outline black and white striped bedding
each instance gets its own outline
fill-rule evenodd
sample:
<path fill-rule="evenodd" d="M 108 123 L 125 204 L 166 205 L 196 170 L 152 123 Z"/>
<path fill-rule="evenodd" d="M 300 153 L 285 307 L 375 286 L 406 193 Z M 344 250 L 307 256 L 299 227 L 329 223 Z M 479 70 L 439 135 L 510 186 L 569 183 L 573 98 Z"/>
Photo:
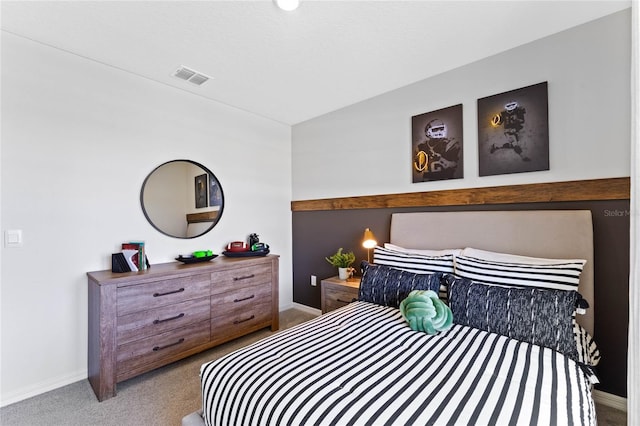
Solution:
<path fill-rule="evenodd" d="M 552 350 L 461 325 L 436 335 L 412 331 L 404 321 L 397 309 L 364 302 L 357 302 L 282 332 L 202 366 L 201 373 L 204 418 L 207 425 L 328 425 L 435 424 L 519 424 L 595 424 L 596 420 L 589 379 L 576 362 Z"/>

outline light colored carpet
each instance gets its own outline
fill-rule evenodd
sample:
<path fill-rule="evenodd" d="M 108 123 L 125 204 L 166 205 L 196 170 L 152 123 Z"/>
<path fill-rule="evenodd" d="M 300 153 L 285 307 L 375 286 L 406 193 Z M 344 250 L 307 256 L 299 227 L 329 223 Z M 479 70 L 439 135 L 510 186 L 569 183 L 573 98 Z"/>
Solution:
<path fill-rule="evenodd" d="M 265 329 L 156 370 L 118 384 L 118 395 L 101 403 L 97 401 L 88 381 L 84 380 L 0 409 L 0 425 L 5 426 L 85 426 L 89 425 L 112 426 L 180 425 L 182 417 L 201 408 L 201 398 L 199 390 L 199 369 L 202 364 L 272 334 L 269 330 Z M 615 409 L 597 404 L 598 425 L 603 426 L 626 426 L 626 413 Z M 313 318 L 314 314 L 292 309 L 280 313 L 280 330 L 285 329 Z"/>
<path fill-rule="evenodd" d="M 627 413 L 623 411 L 600 404 L 596 404 L 596 408 L 598 424 L 600 426 L 627 426 Z"/>
<path fill-rule="evenodd" d="M 4 407 L 0 411 L 0 424 L 4 426 L 80 426 L 95 425 L 106 426 L 180 425 L 182 417 L 201 408 L 199 373 L 200 366 L 204 363 L 247 345 L 272 334 L 269 329 L 264 329 L 244 337 L 118 384 L 117 389 L 117 396 L 102 402 L 98 402 L 88 381 L 83 380 L 38 396 Z M 315 315 L 299 310 L 291 309 L 280 313 L 280 330 L 285 329 L 313 318 Z"/>

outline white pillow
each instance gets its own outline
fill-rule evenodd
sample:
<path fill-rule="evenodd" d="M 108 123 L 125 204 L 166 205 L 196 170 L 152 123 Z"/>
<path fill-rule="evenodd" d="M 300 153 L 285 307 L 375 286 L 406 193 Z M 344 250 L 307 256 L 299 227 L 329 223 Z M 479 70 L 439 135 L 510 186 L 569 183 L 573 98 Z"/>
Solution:
<path fill-rule="evenodd" d="M 422 249 L 406 248 L 402 247 L 389 243 L 385 243 L 384 248 L 388 249 L 402 252 L 407 253 L 413 253 L 425 255 L 430 256 L 459 255 L 462 251 L 462 249 L 450 249 L 436 250 Z"/>

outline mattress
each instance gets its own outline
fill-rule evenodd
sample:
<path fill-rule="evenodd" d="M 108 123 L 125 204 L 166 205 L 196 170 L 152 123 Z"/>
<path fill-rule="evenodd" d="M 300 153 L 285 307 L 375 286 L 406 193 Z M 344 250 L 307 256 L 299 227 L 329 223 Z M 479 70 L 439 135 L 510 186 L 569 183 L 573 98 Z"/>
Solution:
<path fill-rule="evenodd" d="M 220 359 L 204 364 L 200 371 L 204 420 L 207 425 L 366 425 L 535 424 L 543 425 L 564 424 L 595 425 L 596 417 L 592 396 L 590 371 L 578 363 L 554 350 L 473 328 L 456 324 L 449 330 L 433 335 L 411 330 L 396 308 L 359 301 L 241 349 Z"/>

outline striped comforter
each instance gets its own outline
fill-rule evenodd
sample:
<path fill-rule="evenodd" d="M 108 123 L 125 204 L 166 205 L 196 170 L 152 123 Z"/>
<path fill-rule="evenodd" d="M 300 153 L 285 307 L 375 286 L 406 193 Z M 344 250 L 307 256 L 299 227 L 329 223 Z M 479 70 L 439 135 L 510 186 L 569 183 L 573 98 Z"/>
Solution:
<path fill-rule="evenodd" d="M 345 307 L 284 331 L 202 366 L 201 375 L 204 418 L 207 425 L 393 425 L 416 424 L 450 425 L 595 424 L 596 420 L 589 379 L 578 364 L 555 351 L 460 325 L 434 336 L 410 330 L 397 309 L 356 301 Z"/>

